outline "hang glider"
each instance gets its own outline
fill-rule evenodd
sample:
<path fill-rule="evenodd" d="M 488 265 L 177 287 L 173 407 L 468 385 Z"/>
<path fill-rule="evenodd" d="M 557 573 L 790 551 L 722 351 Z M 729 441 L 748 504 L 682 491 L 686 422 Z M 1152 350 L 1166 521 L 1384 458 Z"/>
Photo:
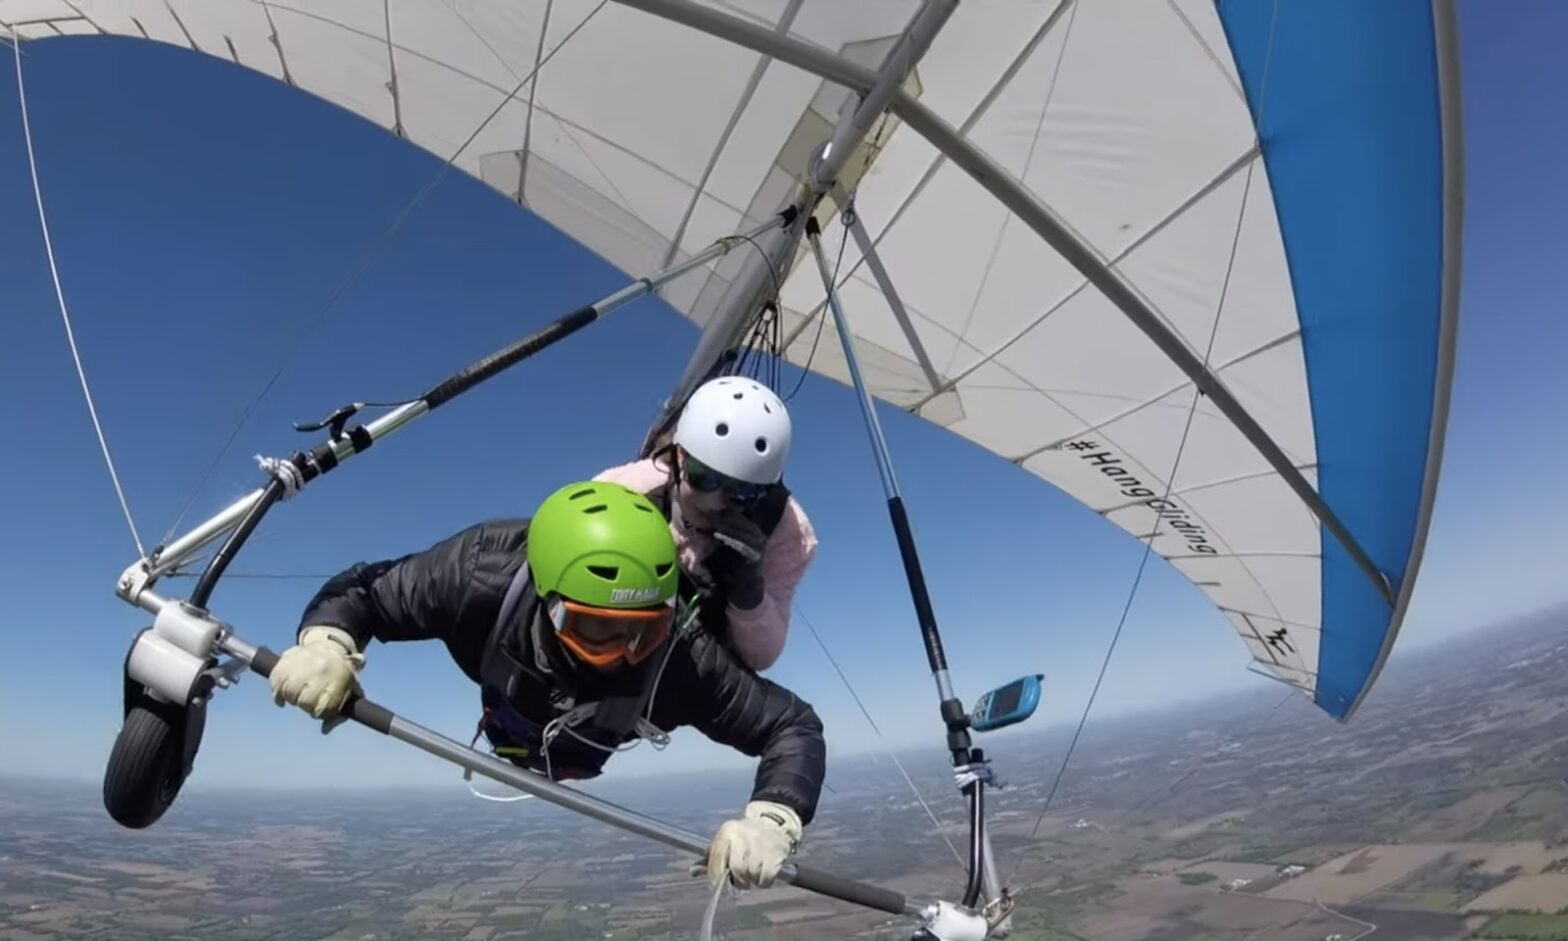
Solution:
<path fill-rule="evenodd" d="M 111 36 L 153 40 L 221 58 L 338 105 L 479 179 L 634 277 L 678 270 L 640 283 L 704 330 L 670 405 L 734 350 L 765 309 L 776 307 L 785 358 L 862 391 L 892 505 L 898 497 L 870 397 L 939 425 L 1070 494 L 1164 558 L 1223 611 L 1262 672 L 1302 691 L 1326 714 L 1347 720 L 1366 696 L 1393 645 L 1416 583 L 1441 461 L 1457 328 L 1463 153 L 1454 11 L 1447 0 L 1216 2 L 1177 0 L 1138 7 L 1053 0 L 985 3 L 797 0 L 490 0 L 0 0 L 0 24 L 24 40 Z M 183 544 L 186 550 L 217 538 L 257 504 L 253 494 Z M 835 223 L 848 227 L 841 263 L 824 266 L 819 234 Z M 939 686 L 946 667 L 922 617 Z M 729 252 L 739 232 L 756 251 Z M 822 340 L 829 319 L 846 342 Z"/>
<path fill-rule="evenodd" d="M 1380 4 L 1182 0 L 1131 14 L 1115 5 L 1057 2 L 957 4 L 818 210 L 825 222 L 850 190 L 902 304 L 891 306 L 853 243 L 845 250 L 840 283 L 873 395 L 940 425 L 1061 488 L 1166 557 L 1225 613 L 1260 666 L 1342 719 L 1353 711 L 1388 653 L 1410 597 L 1432 508 L 1453 359 L 1462 183 L 1456 40 L 1448 4 L 1412 0 Z M 920 8 L 916 2 L 546 2 L 520 3 L 3 0 L 0 20 L 26 38 L 104 34 L 143 37 L 226 59 L 339 105 L 473 174 L 630 274 L 658 270 L 769 218 L 797 194 L 817 150 Z M 917 109 L 921 125 L 940 122 L 1010 180 L 1153 319 L 1150 328 L 1202 366 L 1199 383 L 1007 204 L 908 122 Z M 799 242 L 780 249 L 788 359 L 806 363 L 825 310 L 820 282 Z M 762 273 L 735 254 L 659 292 L 677 310 L 704 326 Z M 817 342 L 812 370 L 847 382 L 843 352 Z M 1225 389 L 1257 427 L 1243 432 L 1202 388 Z M 703 31 L 721 18 L 761 50 Z M 1321 506 L 1338 517 L 1342 539 L 1323 528 Z M 1303 483 L 1322 503 L 1316 510 L 1297 492 Z M 1184 445 L 1181 421 L 1197 397 Z"/>

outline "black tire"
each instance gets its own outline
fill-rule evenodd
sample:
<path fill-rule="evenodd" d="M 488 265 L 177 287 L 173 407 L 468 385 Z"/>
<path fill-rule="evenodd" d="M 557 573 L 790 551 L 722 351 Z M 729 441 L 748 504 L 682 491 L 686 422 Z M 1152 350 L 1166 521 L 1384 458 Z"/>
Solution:
<path fill-rule="evenodd" d="M 129 710 L 109 757 L 103 785 L 103 800 L 109 815 L 122 826 L 133 829 L 145 828 L 158 820 L 174 802 L 185 779 L 184 749 L 181 724 L 184 719 L 184 709 L 145 701 Z"/>

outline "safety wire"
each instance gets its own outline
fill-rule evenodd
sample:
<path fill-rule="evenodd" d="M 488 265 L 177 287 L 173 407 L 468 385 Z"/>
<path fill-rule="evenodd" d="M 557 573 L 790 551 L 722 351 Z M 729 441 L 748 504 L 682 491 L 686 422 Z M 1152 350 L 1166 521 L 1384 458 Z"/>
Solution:
<path fill-rule="evenodd" d="M 1102 684 L 1136 596 L 1163 518 L 1156 514 L 1154 528 L 1145 539 L 1138 566 L 1111 640 L 1108 646 L 1095 681 L 1042 808 L 1030 833 L 1030 840 L 1035 839 L 1058 791 Z M 1207 372 L 1227 298 L 1245 219 L 1255 169 L 1261 157 L 1248 164 L 1235 226 L 1215 315 L 1202 359 L 1203 367 Z M 1195 385 L 1192 400 L 1187 411 L 1183 430 L 1164 489 L 1162 500 L 1169 500 L 1202 394 Z M 1278 0 L 1275 1 L 1260 90 L 1254 136 L 1257 144 L 1265 105 L 1278 11 Z M 1016 897 L 1038 884 L 1037 880 L 1012 894 Z M 1008 881 L 1017 874 L 1018 860 Z"/>
<path fill-rule="evenodd" d="M 227 582 L 237 580 L 281 581 L 292 580 L 307 580 L 317 582 L 324 582 L 334 577 L 336 573 L 302 572 L 245 572 L 225 571 L 222 578 Z M 164 579 L 190 579 L 199 578 L 213 557 L 209 555 L 196 558 L 183 563 L 177 568 L 162 574 Z"/>
<path fill-rule="evenodd" d="M 727 886 L 727 880 L 720 879 L 716 882 L 710 895 L 700 927 L 699 941 L 712 941 L 715 920 L 719 902 Z"/>
<path fill-rule="evenodd" d="M 254 411 L 278 381 L 289 364 L 302 348 L 306 339 L 322 325 L 353 283 L 371 268 L 413 212 L 446 177 L 456 161 L 538 72 L 578 34 L 607 4 L 608 0 L 602 0 L 520 79 L 516 85 L 431 177 L 415 193 L 360 257 L 359 261 L 333 289 L 324 305 L 296 336 L 276 369 L 260 391 L 241 413 L 229 437 L 210 463 L 163 538 L 164 544 L 170 540 Z"/>
<path fill-rule="evenodd" d="M 145 556 L 145 549 L 109 449 L 81 359 L 62 286 L 47 220 L 32 137 L 23 72 L 20 38 L 13 26 L 9 26 L 10 38 L 14 59 L 21 120 L 34 195 L 45 250 L 59 309 L 64 325 L 70 349 L 89 413 L 115 492 L 128 525 L 139 556 Z"/>

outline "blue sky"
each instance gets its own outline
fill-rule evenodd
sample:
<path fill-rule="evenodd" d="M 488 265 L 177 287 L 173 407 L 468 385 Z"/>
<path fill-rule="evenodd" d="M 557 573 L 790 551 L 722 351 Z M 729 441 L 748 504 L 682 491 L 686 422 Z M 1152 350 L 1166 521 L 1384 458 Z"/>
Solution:
<path fill-rule="evenodd" d="M 194 502 L 186 527 L 258 484 L 251 454 L 281 454 L 311 442 L 288 426 L 347 400 L 409 397 L 472 359 L 625 282 L 621 275 L 473 180 L 450 174 L 322 321 L 326 298 L 436 167 L 433 159 L 322 103 L 215 61 L 131 42 L 94 40 L 32 46 L 24 64 L 43 185 L 66 294 L 107 434 L 144 540 L 161 539 L 239 418 L 299 338 L 305 339 Z M 1463 311 L 1447 460 L 1421 586 L 1396 654 L 1559 601 L 1568 497 L 1552 476 L 1568 455 L 1560 428 L 1568 394 L 1559 372 L 1568 341 L 1564 317 L 1568 134 L 1555 100 L 1568 66 L 1557 54 L 1568 8 L 1545 1 L 1478 14 L 1480 3 L 1461 4 L 1468 184 Z M 7 770 L 97 779 L 117 725 L 124 648 L 145 619 L 112 596 L 113 579 L 135 557 L 82 402 L 39 239 L 8 51 L 0 75 L 0 394 L 10 449 L 0 468 L 0 576 L 10 608 L 0 635 L 0 743 Z M 484 516 L 525 513 L 553 486 L 628 459 L 694 343 L 695 329 L 663 306 L 643 301 L 447 407 L 273 513 L 233 571 L 329 574 L 354 561 L 416 550 Z M 1077 719 L 1138 563 L 1139 545 L 1054 489 L 934 427 L 886 410 L 883 415 L 960 690 L 970 697 L 1027 669 L 1049 674 L 1044 720 Z M 871 455 L 849 389 L 810 378 L 793 404 L 798 438 L 790 475 L 823 540 L 799 599 L 890 739 L 941 747 L 934 699 Z M 218 700 L 194 787 L 458 781 L 450 767 L 356 728 L 323 739 L 300 713 L 276 709 L 255 677 Z M 1245 672 L 1247 655 L 1227 624 L 1196 590 L 1158 560 L 1151 563 L 1094 714 L 1103 717 L 1268 683 Z M 375 647 L 365 678 L 371 694 L 425 724 L 466 739 L 477 716 L 477 695 L 436 645 Z M 817 704 L 837 753 L 874 747 L 876 739 L 800 622 L 774 676 Z M 251 639 L 282 649 L 316 581 L 232 579 L 219 588 L 213 606 Z M 686 732 L 662 755 L 647 749 L 616 759 L 618 773 L 747 763 Z"/>

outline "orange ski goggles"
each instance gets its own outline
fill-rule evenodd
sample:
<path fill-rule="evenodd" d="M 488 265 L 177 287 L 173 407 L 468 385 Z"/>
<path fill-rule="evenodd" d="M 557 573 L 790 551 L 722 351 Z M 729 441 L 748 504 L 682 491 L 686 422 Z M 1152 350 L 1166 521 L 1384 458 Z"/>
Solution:
<path fill-rule="evenodd" d="M 576 657 L 595 667 L 608 667 L 622 660 L 633 665 L 642 662 L 660 648 L 668 638 L 675 614 L 674 605 L 629 609 L 607 608 L 558 599 L 552 609 L 552 617 L 558 639 Z"/>

